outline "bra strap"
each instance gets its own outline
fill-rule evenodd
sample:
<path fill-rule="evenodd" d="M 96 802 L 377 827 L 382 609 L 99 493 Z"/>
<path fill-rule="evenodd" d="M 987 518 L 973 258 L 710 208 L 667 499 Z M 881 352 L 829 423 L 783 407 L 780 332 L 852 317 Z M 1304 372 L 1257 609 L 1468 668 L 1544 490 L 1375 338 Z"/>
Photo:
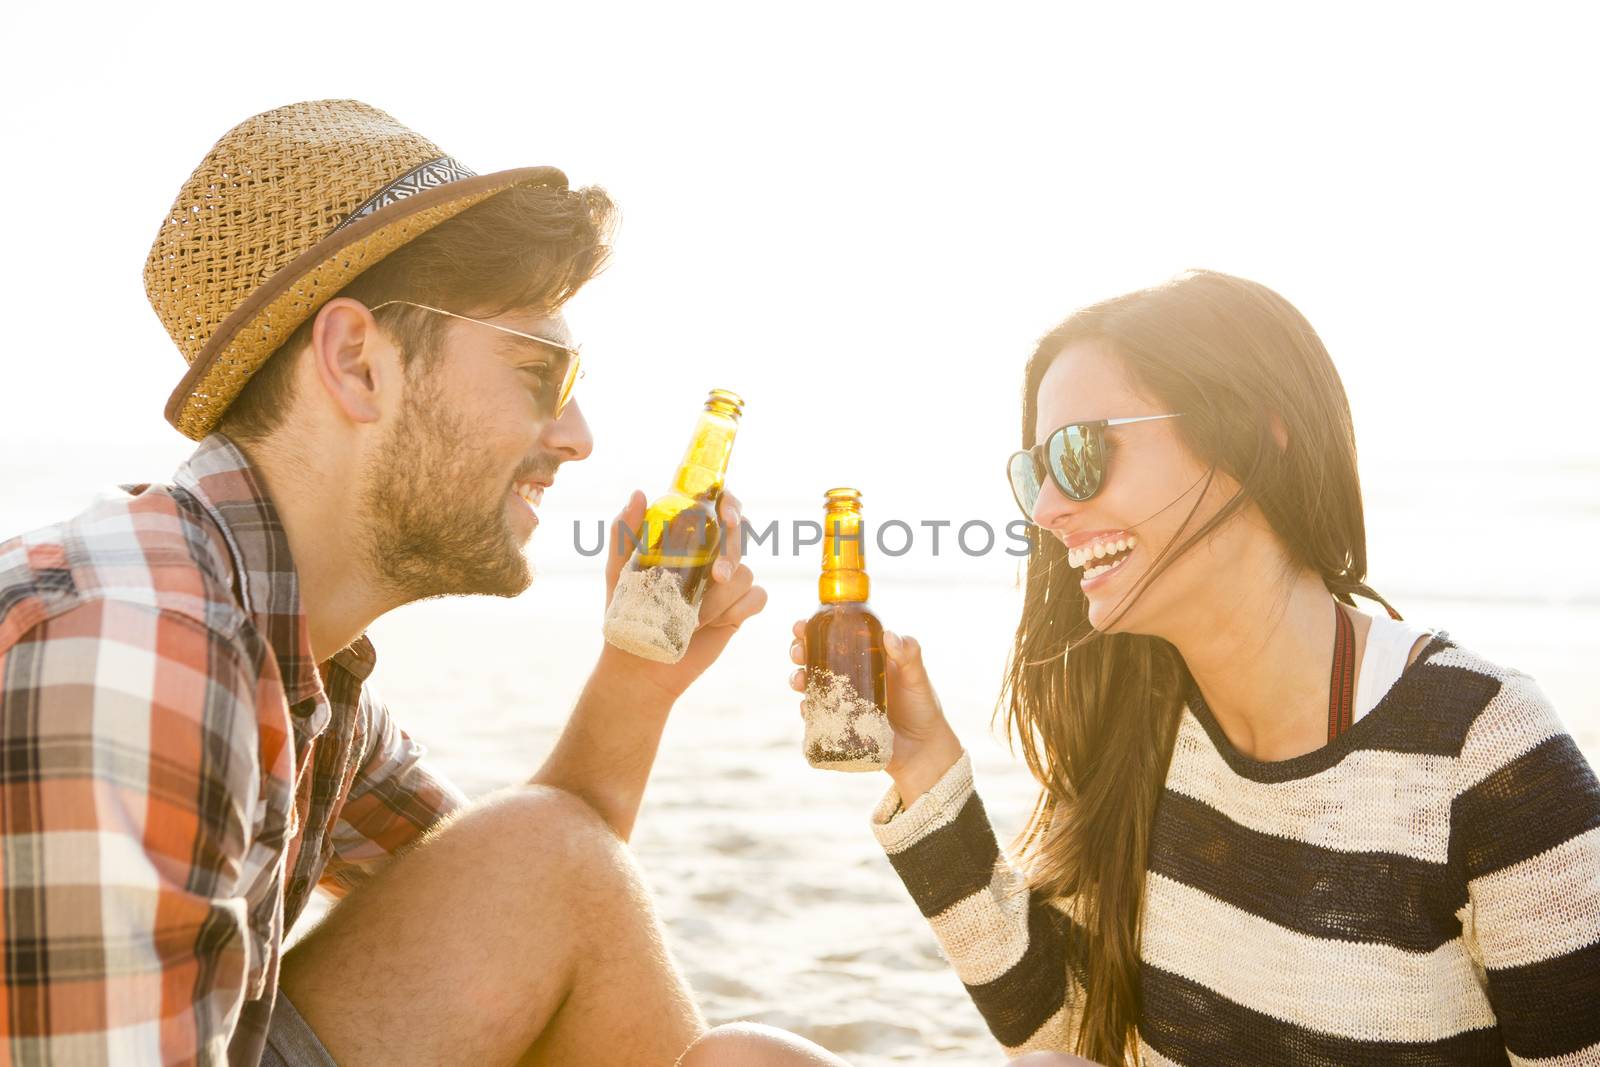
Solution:
<path fill-rule="evenodd" d="M 1354 679 L 1356 663 L 1354 626 L 1347 613 L 1335 603 L 1334 608 L 1336 619 L 1336 632 L 1330 680 L 1329 719 L 1328 738 L 1330 742 L 1349 729 L 1353 721 Z"/>

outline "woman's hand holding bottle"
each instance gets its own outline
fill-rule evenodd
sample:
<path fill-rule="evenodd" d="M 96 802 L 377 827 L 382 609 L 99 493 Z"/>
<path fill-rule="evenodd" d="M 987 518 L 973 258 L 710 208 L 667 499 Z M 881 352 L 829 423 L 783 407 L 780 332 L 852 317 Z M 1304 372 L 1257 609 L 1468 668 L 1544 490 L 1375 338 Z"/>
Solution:
<path fill-rule="evenodd" d="M 946 719 L 923 663 L 919 644 L 914 637 L 903 637 L 886 630 L 883 635 L 887 664 L 887 714 L 894 733 L 893 751 L 886 770 L 894 780 L 904 806 L 909 807 L 941 778 L 960 757 L 963 748 Z M 795 642 L 791 645 L 791 660 L 800 666 L 790 677 L 791 688 L 804 694 L 806 687 L 805 619 L 794 623 Z"/>

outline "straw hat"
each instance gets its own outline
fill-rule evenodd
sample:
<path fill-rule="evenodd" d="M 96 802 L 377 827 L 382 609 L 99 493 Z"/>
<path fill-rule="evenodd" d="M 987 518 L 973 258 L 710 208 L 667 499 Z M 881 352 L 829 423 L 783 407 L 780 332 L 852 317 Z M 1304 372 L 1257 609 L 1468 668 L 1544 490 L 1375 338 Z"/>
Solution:
<path fill-rule="evenodd" d="M 566 187 L 566 175 L 552 167 L 520 168 L 479 176 L 382 111 L 355 100 L 322 100 L 294 104 L 251 117 L 228 132 L 208 153 L 181 188 L 154 241 L 144 271 L 145 289 L 155 312 L 190 366 L 166 405 L 166 419 L 196 441 L 209 433 L 249 378 L 304 320 L 364 270 L 418 235 L 484 199 L 519 183 Z"/>

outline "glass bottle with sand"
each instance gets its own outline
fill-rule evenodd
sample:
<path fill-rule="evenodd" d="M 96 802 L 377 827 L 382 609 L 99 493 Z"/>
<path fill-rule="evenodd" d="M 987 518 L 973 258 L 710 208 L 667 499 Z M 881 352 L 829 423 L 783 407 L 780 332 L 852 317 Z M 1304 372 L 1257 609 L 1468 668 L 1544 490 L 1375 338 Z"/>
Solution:
<path fill-rule="evenodd" d="M 616 647 L 656 662 L 675 663 L 682 659 L 698 623 L 699 607 L 724 535 L 718 513 L 732 447 L 743 408 L 742 398 L 728 390 L 712 389 L 697 423 L 691 442 L 668 493 L 650 503 L 636 540 L 636 547 L 620 577 L 605 618 L 603 630 L 606 640 Z"/>
<path fill-rule="evenodd" d="M 802 707 L 805 724 L 804 753 L 813 767 L 844 771 L 867 771 L 885 768 L 892 753 L 893 734 L 886 713 L 885 657 L 882 625 L 868 607 L 869 580 L 865 567 L 861 503 L 859 490 L 839 488 L 826 491 L 822 571 L 819 580 L 820 608 L 806 624 L 806 686 Z"/>

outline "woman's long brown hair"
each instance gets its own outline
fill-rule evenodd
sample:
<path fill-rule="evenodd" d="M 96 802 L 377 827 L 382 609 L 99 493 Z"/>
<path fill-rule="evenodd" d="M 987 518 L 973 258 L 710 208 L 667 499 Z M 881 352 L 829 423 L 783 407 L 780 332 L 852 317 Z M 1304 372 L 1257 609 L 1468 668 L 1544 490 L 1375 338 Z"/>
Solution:
<path fill-rule="evenodd" d="M 999 710 L 1043 790 L 1019 842 L 1032 889 L 1072 900 L 1074 915 L 1089 931 L 1077 1054 L 1108 1064 L 1123 1064 L 1137 1055 L 1133 1029 L 1139 1016 L 1140 936 L 1149 838 L 1191 677 L 1175 646 L 1155 636 L 1095 632 L 1088 622 L 1088 604 L 1059 540 L 1036 526 L 1025 595 Z M 1220 471 L 1240 486 L 1212 518 L 1197 524 L 1198 493 L 1175 537 L 1120 606 L 1113 623 L 1173 561 L 1253 501 L 1264 514 L 1295 568 L 1313 568 L 1335 597 L 1348 604 L 1357 593 L 1389 606 L 1367 586 L 1365 532 L 1353 430 L 1347 398 L 1327 351 L 1306 319 L 1282 297 L 1258 283 L 1214 272 L 1194 271 L 1161 285 L 1081 309 L 1042 339 L 1027 366 L 1023 396 L 1022 446 L 1033 444 L 1040 382 L 1053 360 L 1071 343 L 1094 340 L 1118 356 L 1138 392 L 1183 417 L 1170 424 L 1211 473 L 1200 483 L 1206 490 Z M 1279 419 L 1288 444 L 1279 447 L 1273 418 Z"/>

